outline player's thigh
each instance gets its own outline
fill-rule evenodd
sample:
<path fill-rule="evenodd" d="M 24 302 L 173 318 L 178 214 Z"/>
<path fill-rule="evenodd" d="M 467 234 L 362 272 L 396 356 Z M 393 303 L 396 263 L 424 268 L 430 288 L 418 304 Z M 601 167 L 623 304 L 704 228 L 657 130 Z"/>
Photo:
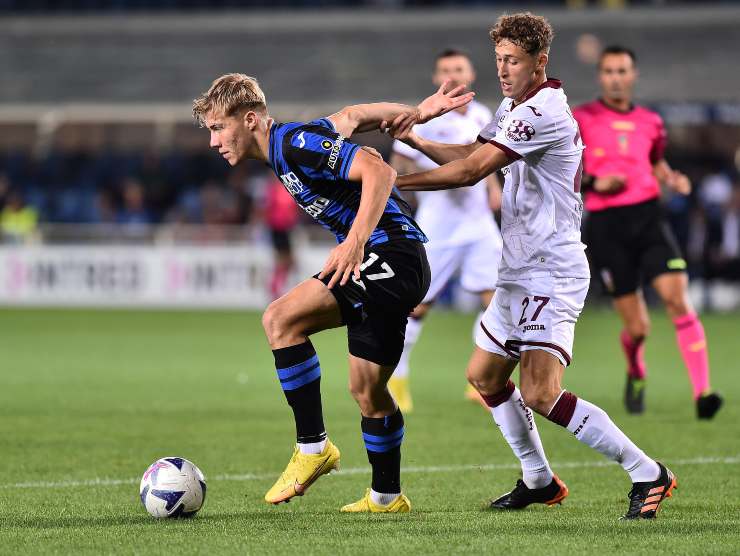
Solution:
<path fill-rule="evenodd" d="M 605 291 L 614 298 L 638 290 L 640 283 L 640 253 L 633 247 L 625 230 L 621 228 L 619 223 L 609 211 L 590 213 L 586 224 L 585 239 L 587 247 L 586 252 L 594 270 L 599 277 Z"/>
<path fill-rule="evenodd" d="M 520 357 L 525 351 L 536 350 L 548 352 L 561 361 L 564 366 L 569 365 L 571 360 L 575 333 L 575 326 L 583 308 L 589 285 L 589 279 L 543 276 L 535 278 L 517 281 L 510 289 L 511 293 L 510 308 L 514 325 L 506 345 L 510 350 L 519 352 Z M 498 297 L 499 288 L 494 300 Z"/>
<path fill-rule="evenodd" d="M 437 247 L 426 245 L 426 252 L 431 274 L 430 285 L 422 303 L 432 303 L 450 280 L 453 276 L 460 268 L 462 257 L 461 249 L 454 247 Z"/>
<path fill-rule="evenodd" d="M 263 325 L 269 338 L 275 334 L 281 334 L 288 330 L 298 331 L 307 335 L 319 331 L 342 326 L 342 319 L 339 306 L 335 297 L 327 287 L 319 280 L 311 278 L 302 282 L 269 305 L 263 315 Z"/>
<path fill-rule="evenodd" d="M 507 284 L 503 284 L 496 290 L 496 294 L 484 312 L 479 323 L 474 332 L 475 345 L 482 350 L 516 362 L 519 354 L 507 347 L 507 343 L 514 326 L 511 317 L 511 309 L 510 305 L 511 291 Z"/>
<path fill-rule="evenodd" d="M 466 377 L 477 389 L 485 391 L 486 394 L 494 394 L 505 387 L 511 375 L 518 364 L 517 360 L 498 353 L 493 353 L 481 348 L 476 345 L 469 360 L 466 371 Z"/>
<path fill-rule="evenodd" d="M 473 293 L 489 292 L 495 289 L 498 278 L 498 272 L 501 256 L 501 242 L 494 237 L 486 237 L 466 246 L 463 252 L 462 263 L 460 273 L 460 283 L 463 288 Z"/>

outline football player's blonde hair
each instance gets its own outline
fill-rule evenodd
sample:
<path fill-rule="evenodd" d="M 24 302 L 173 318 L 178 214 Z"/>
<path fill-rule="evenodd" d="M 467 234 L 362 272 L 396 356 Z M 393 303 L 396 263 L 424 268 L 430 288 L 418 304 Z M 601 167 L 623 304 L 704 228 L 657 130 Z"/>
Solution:
<path fill-rule="evenodd" d="M 215 80 L 207 91 L 193 101 L 192 113 L 197 122 L 202 126 L 205 124 L 205 118 L 208 113 L 214 112 L 226 116 L 231 116 L 241 110 L 266 112 L 266 100 L 264 94 L 255 78 L 242 73 L 231 73 L 223 75 Z"/>

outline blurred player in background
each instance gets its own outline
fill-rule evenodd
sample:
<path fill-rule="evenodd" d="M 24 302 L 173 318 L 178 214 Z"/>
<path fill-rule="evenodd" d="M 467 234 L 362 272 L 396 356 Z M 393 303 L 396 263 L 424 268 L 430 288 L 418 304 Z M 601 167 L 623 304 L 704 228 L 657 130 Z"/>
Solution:
<path fill-rule="evenodd" d="M 418 207 L 415 217 L 431 242 L 426 246 L 431 272 L 431 284 L 425 298 L 408 319 L 403 351 L 400 361 L 388 386 L 402 411 L 409 412 L 413 408 L 409 385 L 409 361 L 411 352 L 420 335 L 423 319 L 439 294 L 455 274 L 459 271 L 461 287 L 480 296 L 482 307 L 487 307 L 493 296 L 502 246 L 500 233 L 491 212 L 500 208 L 501 191 L 497 178 L 493 174 L 469 189 L 418 193 Z M 480 131 L 492 118 L 492 112 L 479 102 L 473 102 L 422 125 L 415 126 L 414 133 L 423 138 L 439 142 L 463 144 L 474 141 Z M 463 85 L 469 88 L 475 80 L 475 72 L 471 60 L 465 52 L 449 48 L 436 56 L 433 83 L 438 86 L 450 79 L 453 86 Z M 434 162 L 417 150 L 400 141 L 395 141 L 390 164 L 400 173 L 405 174 L 438 167 Z M 468 396 L 480 401 L 477 391 L 469 385 Z"/>
<path fill-rule="evenodd" d="M 643 351 L 650 324 L 647 308 L 641 289 L 642 282 L 651 284 L 662 300 L 675 326 L 678 345 L 690 377 L 698 418 L 711 419 L 722 405 L 722 398 L 710 388 L 707 344 L 703 326 L 689 300 L 686 264 L 660 205 L 660 182 L 684 196 L 691 192 L 691 184 L 685 175 L 672 169 L 663 157 L 666 134 L 660 115 L 632 103 L 634 86 L 638 75 L 635 55 L 629 48 L 613 45 L 602 52 L 599 63 L 600 99 L 574 109 L 586 147 L 584 180 L 585 206 L 590 213 L 586 226 L 586 239 L 590 257 L 624 324 L 620 339 L 627 362 L 625 404 L 629 413 L 643 413 L 646 371 Z"/>
<path fill-rule="evenodd" d="M 264 211 L 265 221 L 270 232 L 270 236 L 273 249 L 274 261 L 272 272 L 269 282 L 269 288 L 271 299 L 275 300 L 285 293 L 290 274 L 295 266 L 292 243 L 292 233 L 298 221 L 298 209 L 292 197 L 277 177 L 272 176 L 268 178 Z"/>
<path fill-rule="evenodd" d="M 303 494 L 317 478 L 339 467 L 340 452 L 328 438 L 324 424 L 320 387 L 321 366 L 309 336 L 322 330 L 346 326 L 348 337 L 350 389 L 360 408 L 362 433 L 372 471 L 372 486 L 359 501 L 342 507 L 345 512 L 409 512 L 410 504 L 400 488 L 400 448 L 404 434 L 404 418 L 385 386 L 401 355 L 407 318 L 429 288 L 430 273 L 423 244 L 427 239 L 410 214 L 410 208 L 393 188 L 396 172 L 381 159 L 347 140 L 353 132 L 378 129 L 381 121 L 407 114 L 424 121 L 470 102 L 473 94 L 460 94 L 462 87 L 446 93 L 444 87 L 416 107 L 386 103 L 351 106 L 333 115 L 308 122 L 276 123 L 268 114 L 265 96 L 254 78 L 241 74 L 227 74 L 215 80 L 207 92 L 193 102 L 193 116 L 210 131 L 210 143 L 233 167 L 248 158 L 267 162 L 300 207 L 336 236 L 338 244 L 331 252 L 321 272 L 300 284 L 267 307 L 262 323 L 274 356 L 278 379 L 295 417 L 297 445 L 285 470 L 264 498 L 274 505 Z"/>
<path fill-rule="evenodd" d="M 553 31 L 547 19 L 527 13 L 501 16 L 491 31 L 499 77 L 504 98 L 493 119 L 481 132 L 478 142 L 451 146 L 426 140 L 408 132 L 414 116 L 400 116 L 391 127 L 392 135 L 419 149 L 442 167 L 398 178 L 397 185 L 402 189 L 425 191 L 470 186 L 501 168 L 505 177 L 502 199 L 503 252 L 496 293 L 480 324 L 466 376 L 490 406 L 494 419 L 522 466 L 522 475 L 515 488 L 492 502 L 491 509 L 514 510 L 535 503 L 554 505 L 568 496 L 568 488 L 550 469 L 530 408 L 568 430 L 576 439 L 621 465 L 633 482 L 625 519 L 654 518 L 661 503 L 677 484 L 668 468 L 650 458 L 622 432 L 602 409 L 561 388 L 565 367 L 570 363 L 576 322 L 582 310 L 589 284 L 589 269 L 580 235 L 582 205 L 580 193 L 583 143 L 559 80 L 547 78 L 545 73 Z M 521 393 L 509 377 L 519 363 Z"/>

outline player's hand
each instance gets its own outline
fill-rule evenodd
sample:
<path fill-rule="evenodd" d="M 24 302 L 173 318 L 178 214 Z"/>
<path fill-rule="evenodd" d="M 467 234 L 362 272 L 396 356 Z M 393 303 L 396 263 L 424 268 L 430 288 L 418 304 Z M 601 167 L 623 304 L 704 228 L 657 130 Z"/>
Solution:
<path fill-rule="evenodd" d="M 689 195 L 692 189 L 690 180 L 686 175 L 678 171 L 674 171 L 672 170 L 665 181 L 665 184 L 670 188 L 676 192 L 683 195 Z"/>
<path fill-rule="evenodd" d="M 381 160 L 383 160 L 383 158 L 381 154 L 375 149 L 369 146 L 362 146 L 361 149 L 366 152 L 375 157 Z"/>
<path fill-rule="evenodd" d="M 593 188 L 596 192 L 608 194 L 617 192 L 624 188 L 626 181 L 626 177 L 621 175 L 610 175 L 606 176 L 602 176 L 595 179 L 593 183 Z"/>
<path fill-rule="evenodd" d="M 416 114 L 401 114 L 392 122 L 383 121 L 381 124 L 381 129 L 385 132 L 389 133 L 393 138 L 401 141 L 413 147 L 417 138 L 417 137 L 412 130 L 414 125 L 418 122 Z"/>
<path fill-rule="evenodd" d="M 439 88 L 437 92 L 423 100 L 417 107 L 418 113 L 417 115 L 418 123 L 424 123 L 432 119 L 469 103 L 476 94 L 473 92 L 465 92 L 466 86 L 462 85 L 452 88 L 452 80 L 445 80 Z"/>
<path fill-rule="evenodd" d="M 344 286 L 353 274 L 356 280 L 360 280 L 360 267 L 362 263 L 364 254 L 364 245 L 357 240 L 354 235 L 349 234 L 347 238 L 333 249 L 329 255 L 322 270 L 317 278 L 322 279 L 334 272 L 334 273 L 328 284 L 329 289 L 333 288 L 338 282 L 340 286 Z"/>

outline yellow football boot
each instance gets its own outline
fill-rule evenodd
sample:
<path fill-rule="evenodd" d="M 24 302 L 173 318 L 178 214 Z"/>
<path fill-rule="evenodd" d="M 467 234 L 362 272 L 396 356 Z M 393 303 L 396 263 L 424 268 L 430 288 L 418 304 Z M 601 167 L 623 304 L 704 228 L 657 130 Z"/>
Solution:
<path fill-rule="evenodd" d="M 341 512 L 362 513 L 408 513 L 411 509 L 411 505 L 409 500 L 405 495 L 400 494 L 391 502 L 387 505 L 378 505 L 373 502 L 370 495 L 370 489 L 368 488 L 364 497 L 358 501 L 344 506 L 340 510 Z"/>
<path fill-rule="evenodd" d="M 293 496 L 302 496 L 305 492 L 320 476 L 328 473 L 333 470 L 338 470 L 340 465 L 340 450 L 328 440 L 322 454 L 302 454 L 296 444 L 294 452 L 285 470 L 265 496 L 265 502 L 276 504 L 289 501 Z"/>
<path fill-rule="evenodd" d="M 391 377 L 388 381 L 387 385 L 390 392 L 402 413 L 410 413 L 413 408 L 413 402 L 411 397 L 408 377 Z"/>

